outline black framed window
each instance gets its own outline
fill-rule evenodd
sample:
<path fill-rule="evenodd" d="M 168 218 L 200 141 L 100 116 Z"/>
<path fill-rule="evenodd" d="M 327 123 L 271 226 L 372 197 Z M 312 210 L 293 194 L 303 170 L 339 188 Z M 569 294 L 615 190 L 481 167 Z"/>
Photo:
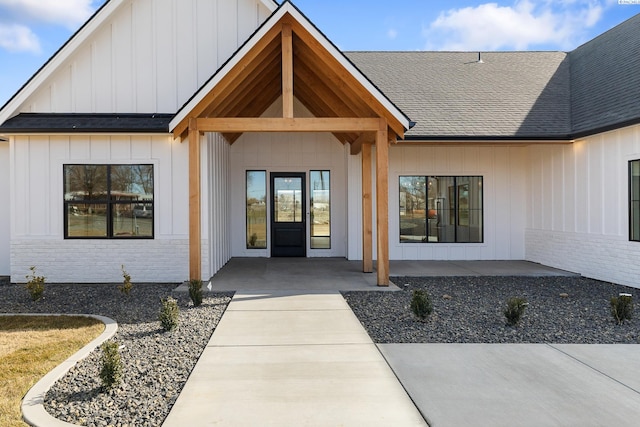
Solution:
<path fill-rule="evenodd" d="M 65 238 L 104 238 L 108 239 L 119 238 L 127 239 L 136 238 L 154 238 L 154 176 L 153 165 L 145 164 L 128 165 L 80 164 L 63 165 L 64 187 L 64 228 Z"/>
<path fill-rule="evenodd" d="M 634 160 L 629 162 L 629 241 L 640 241 L 640 160 Z"/>
<path fill-rule="evenodd" d="M 310 249 L 331 249 L 331 206 L 330 183 L 330 170 L 312 170 L 310 173 L 310 215 L 311 219 L 310 230 Z"/>
<path fill-rule="evenodd" d="M 266 171 L 262 170 L 246 170 L 246 177 L 246 249 L 267 249 L 267 218 L 266 199 L 267 195 L 266 178 Z"/>
<path fill-rule="evenodd" d="M 400 243 L 483 243 L 483 176 L 401 176 L 399 182 L 400 198 L 399 202 L 400 238 Z"/>

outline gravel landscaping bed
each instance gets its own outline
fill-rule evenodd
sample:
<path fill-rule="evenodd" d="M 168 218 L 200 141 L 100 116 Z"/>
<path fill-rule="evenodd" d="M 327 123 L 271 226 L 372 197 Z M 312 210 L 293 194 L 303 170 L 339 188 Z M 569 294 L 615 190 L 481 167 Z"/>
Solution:
<path fill-rule="evenodd" d="M 43 299 L 36 302 L 31 301 L 23 285 L 5 285 L 0 288 L 0 313 L 80 313 L 104 315 L 118 321 L 118 331 L 114 339 L 120 344 L 123 367 L 123 381 L 119 386 L 107 392 L 102 390 L 99 375 L 101 350 L 97 350 L 74 367 L 50 389 L 45 398 L 45 408 L 54 417 L 75 424 L 90 426 L 160 426 L 168 414 L 231 299 L 232 293 L 206 294 L 201 307 L 194 308 L 187 293 L 172 292 L 178 284 L 147 285 L 135 284 L 128 298 L 116 289 L 116 285 L 71 285 L 47 284 Z M 172 296 L 177 300 L 180 308 L 179 327 L 172 332 L 163 332 L 158 321 L 160 297 Z"/>
<path fill-rule="evenodd" d="M 629 343 L 640 344 L 640 321 L 637 316 L 621 325 L 617 325 L 610 312 L 609 299 L 621 293 L 632 293 L 636 302 L 640 290 L 579 277 L 442 277 L 431 278 L 395 277 L 391 280 L 403 290 L 399 292 L 352 291 L 343 293 L 350 306 L 373 340 L 378 343 Z M 417 321 L 409 308 L 413 289 L 427 290 L 432 299 L 434 310 L 426 322 Z M 507 325 L 503 313 L 507 299 L 512 297 L 525 297 L 529 304 L 519 325 L 515 327 Z"/>

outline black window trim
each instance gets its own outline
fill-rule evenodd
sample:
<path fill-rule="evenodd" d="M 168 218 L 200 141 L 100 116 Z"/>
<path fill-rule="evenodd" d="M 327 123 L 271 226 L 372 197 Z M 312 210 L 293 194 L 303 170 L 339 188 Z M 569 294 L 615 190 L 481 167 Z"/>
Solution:
<path fill-rule="evenodd" d="M 637 224 L 634 224 L 634 220 L 633 214 L 634 212 L 634 199 L 633 188 L 634 190 L 633 181 L 633 164 L 637 162 L 640 167 L 640 159 L 636 159 L 628 161 L 628 217 L 629 221 L 628 226 L 628 238 L 630 242 L 640 242 L 640 239 L 634 239 L 633 237 L 634 225 L 635 225 L 635 228 L 640 229 L 640 222 Z M 639 201 L 640 199 L 640 185 L 638 185 L 638 193 L 637 195 Z"/>
<path fill-rule="evenodd" d="M 398 187 L 400 190 L 400 180 L 404 177 L 424 177 L 427 182 L 429 178 L 433 177 L 454 178 L 454 185 L 456 193 L 454 201 L 455 211 L 454 210 L 455 218 L 455 223 L 457 224 L 459 220 L 458 201 L 458 197 L 457 190 L 458 192 L 457 179 L 460 178 L 481 178 L 483 184 L 483 188 L 481 194 L 482 217 L 481 226 L 481 239 L 476 242 L 458 242 L 457 227 L 454 227 L 455 238 L 456 242 L 444 242 L 440 241 L 430 242 L 431 241 L 415 242 L 401 241 L 399 235 L 399 244 L 408 244 L 412 245 L 417 244 L 442 244 L 465 245 L 475 245 L 484 244 L 485 228 L 485 224 L 484 184 L 484 175 L 433 175 L 411 174 L 406 175 L 398 175 Z M 425 209 L 425 217 L 427 214 L 429 209 Z"/>
<path fill-rule="evenodd" d="M 62 176 L 63 178 L 63 212 L 64 240 L 151 240 L 155 239 L 155 165 L 152 163 L 64 163 Z M 132 200 L 122 201 L 117 201 L 111 200 L 111 166 L 151 166 L 153 171 L 154 188 L 153 189 L 153 197 L 151 201 L 136 201 L 137 204 L 151 205 L 152 218 L 151 225 L 151 236 L 122 236 L 114 235 L 113 230 L 112 211 L 111 206 L 119 204 L 131 204 Z M 64 199 L 65 180 L 65 166 L 103 166 L 107 167 L 107 195 L 105 199 L 93 200 L 89 202 L 80 202 L 86 204 L 102 204 L 107 206 L 106 212 L 107 232 L 107 236 L 69 236 L 68 229 L 68 213 L 69 205 L 80 203 L 76 200 L 69 200 Z"/>

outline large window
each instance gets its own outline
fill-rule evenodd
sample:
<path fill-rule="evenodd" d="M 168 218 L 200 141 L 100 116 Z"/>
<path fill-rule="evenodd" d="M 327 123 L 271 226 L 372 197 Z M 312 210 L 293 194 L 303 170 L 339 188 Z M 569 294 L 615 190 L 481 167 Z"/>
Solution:
<path fill-rule="evenodd" d="M 330 186 L 330 171 L 324 170 L 322 171 L 310 171 L 310 184 L 311 224 L 310 229 L 311 237 L 310 245 L 311 249 L 331 249 L 331 209 Z"/>
<path fill-rule="evenodd" d="M 399 217 L 400 221 L 400 243 L 481 243 L 483 239 L 483 205 L 482 176 L 400 176 L 400 183 Z"/>
<path fill-rule="evenodd" d="M 246 171 L 246 245 L 247 249 L 265 249 L 267 246 L 267 221 L 266 198 L 266 171 Z"/>
<path fill-rule="evenodd" d="M 154 234 L 154 188 L 153 165 L 63 165 L 64 185 L 65 238 L 153 238 Z"/>
<path fill-rule="evenodd" d="M 629 239 L 632 241 L 640 241 L 640 160 L 629 161 L 629 218 L 630 222 L 629 227 Z"/>

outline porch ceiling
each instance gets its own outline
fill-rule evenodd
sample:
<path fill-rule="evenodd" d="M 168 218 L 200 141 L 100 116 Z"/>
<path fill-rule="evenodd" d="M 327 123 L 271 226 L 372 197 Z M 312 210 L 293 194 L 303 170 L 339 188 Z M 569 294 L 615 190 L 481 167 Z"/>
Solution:
<path fill-rule="evenodd" d="M 222 73 L 217 82 L 185 116 L 172 131 L 176 137 L 186 137 L 189 125 L 189 118 L 253 118 L 262 117 L 267 109 L 282 96 L 286 104 L 283 88 L 287 81 L 287 72 L 291 73 L 293 96 L 309 110 L 313 116 L 321 118 L 385 118 L 391 131 L 390 139 L 403 138 L 405 126 L 348 70 L 297 19 L 287 13 L 257 41 L 248 41 L 254 45 L 231 67 L 223 66 L 217 73 Z M 362 143 L 361 134 L 349 132 L 331 132 L 342 143 Z M 283 52 L 284 28 L 291 28 L 291 53 Z M 243 134 L 239 133 L 222 133 L 231 144 Z M 292 71 L 287 71 L 287 60 L 291 63 Z"/>

